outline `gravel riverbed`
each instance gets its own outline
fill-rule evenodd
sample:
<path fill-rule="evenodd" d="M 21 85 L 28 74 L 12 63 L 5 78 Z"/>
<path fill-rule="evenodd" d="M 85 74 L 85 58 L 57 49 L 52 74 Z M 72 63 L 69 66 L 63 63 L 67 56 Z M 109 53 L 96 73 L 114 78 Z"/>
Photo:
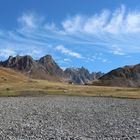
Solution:
<path fill-rule="evenodd" d="M 93 97 L 76 97 L 54 96 L 46 96 L 44 97 L 14 97 L 0 98 L 0 140 L 140 140 L 140 100 L 130 99 L 101 98 Z"/>

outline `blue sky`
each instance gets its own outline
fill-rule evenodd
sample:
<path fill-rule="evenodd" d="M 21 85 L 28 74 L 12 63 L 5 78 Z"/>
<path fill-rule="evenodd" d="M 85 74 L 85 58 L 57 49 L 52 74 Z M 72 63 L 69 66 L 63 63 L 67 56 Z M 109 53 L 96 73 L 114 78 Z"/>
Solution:
<path fill-rule="evenodd" d="M 107 72 L 115 68 L 125 65 L 130 65 L 140 63 L 140 1 L 138 0 L 91 0 L 30 0 L 22 0 L 24 1 L 16 0 L 0 0 L 0 59 L 3 60 L 7 59 L 9 55 L 23 55 L 28 54 L 37 59 L 46 54 L 51 54 L 59 65 L 63 68 L 68 67 L 79 67 L 83 66 L 87 68 L 91 71 L 100 71 Z"/>

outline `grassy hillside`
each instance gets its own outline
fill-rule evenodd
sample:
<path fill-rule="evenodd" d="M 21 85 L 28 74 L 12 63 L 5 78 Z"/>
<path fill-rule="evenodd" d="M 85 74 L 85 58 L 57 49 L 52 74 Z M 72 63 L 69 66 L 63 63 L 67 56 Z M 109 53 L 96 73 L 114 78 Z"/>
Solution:
<path fill-rule="evenodd" d="M 16 71 L 6 68 L 0 68 L 0 83 L 2 84 L 7 83 L 11 83 L 14 82 L 12 83 L 22 82 L 26 82 L 28 78 L 22 74 Z"/>
<path fill-rule="evenodd" d="M 57 82 L 49 82 L 45 80 L 35 80 L 27 78 L 27 77 L 20 73 L 12 70 L 10 69 L 0 68 L 0 96 L 33 96 L 52 95 L 59 95 L 78 96 L 96 96 L 113 97 L 117 97 L 126 98 L 124 97 L 131 98 L 140 98 L 140 88 L 130 88 L 110 87 L 94 86 L 90 86 L 84 85 L 86 86 L 78 85 L 71 85 L 63 83 Z"/>

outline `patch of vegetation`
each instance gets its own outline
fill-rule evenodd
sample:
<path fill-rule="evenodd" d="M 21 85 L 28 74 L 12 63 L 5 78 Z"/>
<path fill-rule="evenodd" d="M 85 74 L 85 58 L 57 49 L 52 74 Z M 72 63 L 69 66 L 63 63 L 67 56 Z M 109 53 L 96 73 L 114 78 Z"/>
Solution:
<path fill-rule="evenodd" d="M 10 88 L 6 88 L 6 91 L 10 91 Z"/>

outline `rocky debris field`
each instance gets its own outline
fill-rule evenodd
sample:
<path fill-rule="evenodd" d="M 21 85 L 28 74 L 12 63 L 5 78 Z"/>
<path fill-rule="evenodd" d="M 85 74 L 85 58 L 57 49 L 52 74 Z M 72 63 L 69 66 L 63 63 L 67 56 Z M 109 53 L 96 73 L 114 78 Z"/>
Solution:
<path fill-rule="evenodd" d="M 140 100 L 128 99 L 99 98 L 93 97 L 75 97 L 53 96 L 46 96 L 44 97 L 16 97 L 0 98 L 0 140 L 140 140 Z"/>

